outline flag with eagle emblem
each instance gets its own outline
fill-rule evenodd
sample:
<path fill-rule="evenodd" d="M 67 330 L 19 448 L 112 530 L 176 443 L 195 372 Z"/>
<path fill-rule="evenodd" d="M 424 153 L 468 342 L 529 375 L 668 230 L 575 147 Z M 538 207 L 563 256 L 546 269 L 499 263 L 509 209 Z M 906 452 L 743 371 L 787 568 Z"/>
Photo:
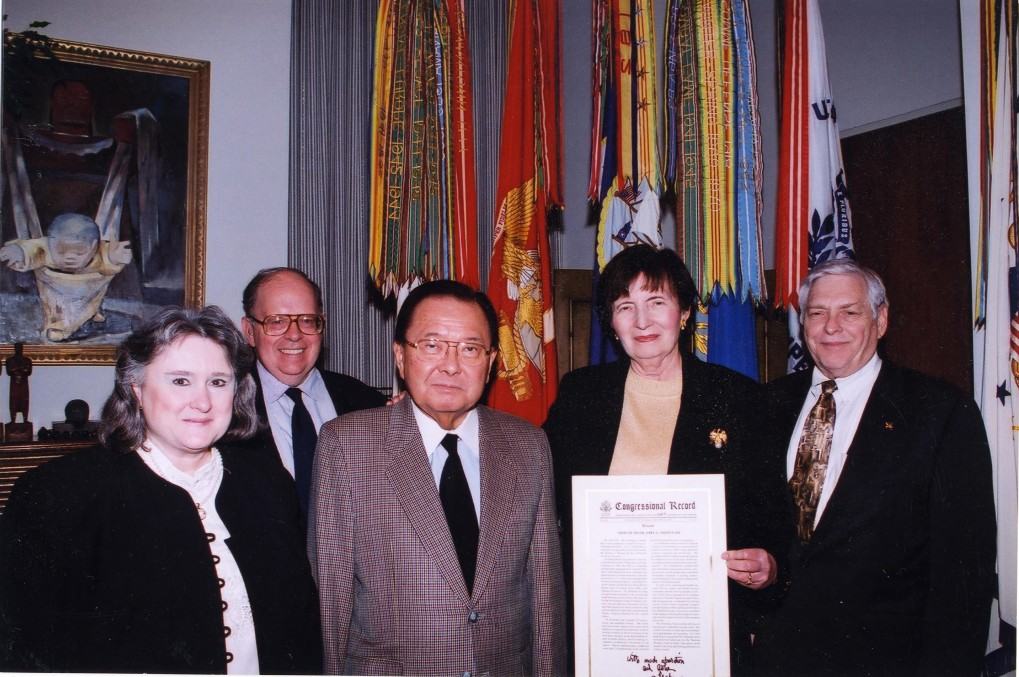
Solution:
<path fill-rule="evenodd" d="M 560 149 L 558 90 L 558 0 L 516 0 L 514 9 L 500 147 L 496 221 L 488 293 L 498 314 L 498 372 L 489 396 L 489 405 L 541 425 L 556 395 L 558 378 L 555 339 L 548 220 L 561 210 L 559 155 Z"/>

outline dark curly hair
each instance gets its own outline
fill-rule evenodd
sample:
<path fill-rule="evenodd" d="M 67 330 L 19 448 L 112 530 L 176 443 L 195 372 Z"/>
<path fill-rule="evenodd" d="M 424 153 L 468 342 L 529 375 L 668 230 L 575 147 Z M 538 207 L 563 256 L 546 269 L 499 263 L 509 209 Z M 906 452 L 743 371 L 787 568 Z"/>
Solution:
<path fill-rule="evenodd" d="M 206 338 L 224 348 L 233 370 L 236 384 L 231 423 L 223 439 L 230 440 L 245 439 L 255 434 L 260 426 L 255 403 L 256 386 L 250 373 L 254 363 L 253 352 L 228 316 L 218 306 L 208 306 L 201 309 L 188 309 L 173 307 L 164 309 L 125 339 L 118 348 L 114 389 L 103 407 L 100 440 L 111 448 L 125 453 L 134 450 L 145 441 L 146 427 L 140 405 L 132 386 L 140 384 L 144 381 L 145 370 L 166 347 L 187 336 Z"/>
<path fill-rule="evenodd" d="M 600 275 L 596 299 L 599 318 L 606 336 L 613 336 L 612 319 L 613 304 L 618 299 L 629 294 L 629 286 L 642 275 L 649 285 L 648 289 L 656 291 L 668 287 L 678 301 L 682 311 L 694 309 L 697 296 L 697 288 L 684 262 L 674 250 L 666 248 L 658 249 L 648 245 L 640 244 L 628 247 L 614 256 L 608 263 Z"/>

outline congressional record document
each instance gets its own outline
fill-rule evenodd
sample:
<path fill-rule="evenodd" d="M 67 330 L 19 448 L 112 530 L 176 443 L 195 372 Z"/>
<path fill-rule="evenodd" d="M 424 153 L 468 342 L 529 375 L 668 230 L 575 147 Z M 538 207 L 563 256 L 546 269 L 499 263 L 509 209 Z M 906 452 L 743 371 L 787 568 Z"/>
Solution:
<path fill-rule="evenodd" d="M 722 677 L 730 675 L 729 652 L 728 596 L 726 566 L 721 556 L 726 546 L 724 479 L 720 475 L 578 476 L 573 478 L 574 597 L 577 676 L 582 677 Z"/>

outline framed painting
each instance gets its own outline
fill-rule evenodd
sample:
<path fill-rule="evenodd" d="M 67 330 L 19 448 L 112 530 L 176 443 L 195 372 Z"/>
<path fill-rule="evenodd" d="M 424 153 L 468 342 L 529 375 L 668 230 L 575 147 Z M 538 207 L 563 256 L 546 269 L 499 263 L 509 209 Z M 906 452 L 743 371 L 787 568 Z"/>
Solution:
<path fill-rule="evenodd" d="M 18 61 L 16 78 L 5 68 L 0 201 L 0 358 L 13 353 L 13 343 L 24 343 L 24 353 L 38 364 L 112 364 L 118 343 L 143 321 L 166 305 L 200 306 L 204 299 L 209 76 L 210 64 L 204 61 L 52 39 Z"/>

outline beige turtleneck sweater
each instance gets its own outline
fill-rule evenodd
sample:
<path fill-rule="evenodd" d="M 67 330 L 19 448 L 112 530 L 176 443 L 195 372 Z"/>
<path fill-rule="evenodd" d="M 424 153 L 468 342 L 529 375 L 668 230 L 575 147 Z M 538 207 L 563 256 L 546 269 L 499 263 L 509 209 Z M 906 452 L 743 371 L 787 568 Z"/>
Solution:
<path fill-rule="evenodd" d="M 666 474 L 682 395 L 682 378 L 663 381 L 646 378 L 636 374 L 631 368 L 625 382 L 623 409 L 613 455 L 609 471 L 609 475 L 637 475 Z"/>

